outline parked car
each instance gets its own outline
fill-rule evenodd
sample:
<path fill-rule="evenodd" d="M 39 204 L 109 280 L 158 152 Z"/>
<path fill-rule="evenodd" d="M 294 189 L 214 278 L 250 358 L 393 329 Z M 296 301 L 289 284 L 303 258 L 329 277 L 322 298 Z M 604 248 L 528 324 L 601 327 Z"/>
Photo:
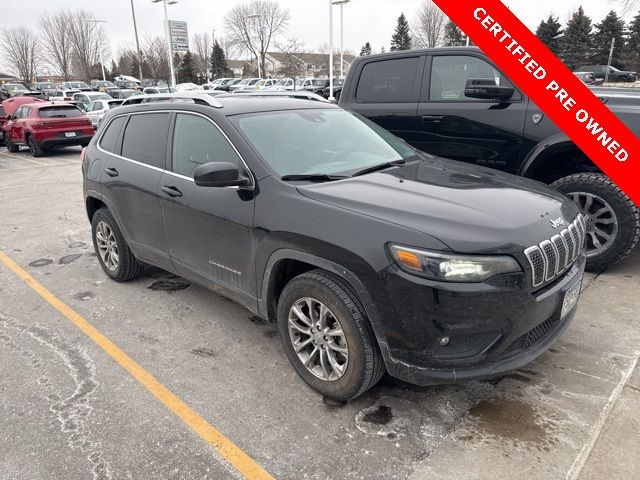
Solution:
<path fill-rule="evenodd" d="M 128 89 L 137 90 L 141 89 L 141 82 L 137 78 L 130 76 L 122 75 L 114 78 L 114 83 L 117 88 L 122 89 Z"/>
<path fill-rule="evenodd" d="M 228 90 L 231 94 L 239 90 L 244 89 L 250 87 L 254 85 L 262 79 L 258 78 L 246 78 L 248 79 L 244 79 L 237 83 L 230 85 Z"/>
<path fill-rule="evenodd" d="M 604 82 L 608 72 L 608 82 L 636 82 L 638 79 L 638 75 L 636 72 L 626 71 L 621 71 L 614 67 L 609 67 L 605 65 L 594 65 L 590 66 L 582 66 L 576 71 L 581 72 L 590 72 L 594 74 L 596 79 L 601 80 Z"/>
<path fill-rule="evenodd" d="M 339 102 L 345 108 L 361 114 L 401 137 L 418 149 L 443 157 L 494 168 L 550 184 L 572 199 L 587 219 L 587 268 L 597 271 L 626 257 L 638 242 L 640 235 L 640 215 L 637 207 L 524 93 L 513 85 L 487 56 L 475 47 L 394 52 L 357 58 L 350 68 Z M 598 94 L 609 108 L 638 135 L 640 131 L 640 118 L 634 97 Z"/>
<path fill-rule="evenodd" d="M 109 94 L 105 93 L 97 92 L 77 92 L 72 97 L 72 101 L 76 103 L 82 110 L 86 110 L 87 106 L 91 103 L 97 100 L 109 100 L 113 98 Z"/>
<path fill-rule="evenodd" d="M 95 91 L 107 93 L 118 88 L 113 82 L 104 80 L 91 80 L 91 86 L 94 92 Z"/>
<path fill-rule="evenodd" d="M 242 79 L 238 78 L 231 78 L 227 79 L 222 79 L 222 81 L 218 84 L 214 86 L 210 87 L 211 88 L 217 90 L 219 90 L 229 92 L 230 87 L 234 85 L 236 85 L 242 81 Z"/>
<path fill-rule="evenodd" d="M 277 80 L 275 79 L 262 79 L 251 85 L 249 83 L 242 88 L 239 88 L 233 91 L 233 93 L 249 93 L 264 90 L 268 90 L 276 84 Z"/>
<path fill-rule="evenodd" d="M 37 82 L 31 85 L 31 90 L 41 92 L 43 96 L 48 97 L 52 91 L 57 90 L 57 85 L 52 82 Z"/>
<path fill-rule="evenodd" d="M 71 90 L 55 90 L 49 93 L 48 100 L 52 102 L 68 102 L 73 100 L 73 95 L 77 94 L 82 92 L 79 90 L 73 89 Z"/>
<path fill-rule="evenodd" d="M 279 91 L 284 91 L 293 90 L 295 84 L 292 78 L 280 78 L 271 88 L 270 86 L 270 90 Z"/>
<path fill-rule="evenodd" d="M 1 102 L 0 105 L 0 144 L 6 144 L 4 127 L 19 107 L 26 104 L 42 102 L 44 100 L 26 96 L 20 96 L 16 97 L 12 97 Z"/>
<path fill-rule="evenodd" d="M 34 94 L 27 87 L 22 84 L 18 83 L 6 83 L 0 86 L 0 99 L 3 100 L 11 97 L 20 96 L 24 96 Z"/>
<path fill-rule="evenodd" d="M 344 83 L 345 79 L 335 79 L 334 81 L 333 90 L 333 94 L 334 98 L 338 101 L 341 95 L 342 90 Z M 328 86 L 323 89 L 322 95 L 323 97 L 328 99 L 330 96 L 330 87 Z"/>
<path fill-rule="evenodd" d="M 121 105 L 125 101 L 121 99 L 99 99 L 93 101 L 87 106 L 86 111 L 87 116 L 89 117 L 95 129 L 99 124 L 102 119 L 107 112 L 111 109 Z"/>
<path fill-rule="evenodd" d="M 68 90 L 72 89 L 79 90 L 83 92 L 90 92 L 94 90 L 91 86 L 84 82 L 78 81 L 70 81 L 68 82 L 64 82 L 63 84 L 64 88 L 62 89 L 68 89 Z"/>
<path fill-rule="evenodd" d="M 128 89 L 115 89 L 117 90 L 112 90 L 110 93 L 111 97 L 117 99 L 126 99 L 132 96 L 140 95 L 144 94 L 140 90 Z"/>
<path fill-rule="evenodd" d="M 200 86 L 194 83 L 188 82 L 184 82 L 186 83 L 182 83 L 175 85 L 175 90 L 178 91 L 183 91 L 200 90 L 201 88 Z"/>
<path fill-rule="evenodd" d="M 94 130 L 90 120 L 81 110 L 74 105 L 68 104 L 53 104 L 46 102 L 32 103 L 20 106 L 9 121 L 4 126 L 6 144 L 8 151 L 13 153 L 18 152 L 22 145 L 28 146 L 31 153 L 34 157 L 40 157 L 46 154 L 49 149 L 78 145 L 86 146 L 93 135 Z"/>
<path fill-rule="evenodd" d="M 193 103 L 195 98 L 201 102 L 208 102 L 210 97 L 214 97 L 227 94 L 226 92 L 214 90 L 190 90 L 188 91 L 181 91 L 164 93 L 133 96 L 125 100 L 121 105 L 122 107 L 141 104 L 160 102 L 184 102 Z"/>
<path fill-rule="evenodd" d="M 318 79 L 312 78 L 307 78 L 305 79 L 297 79 L 296 82 L 296 90 L 309 90 L 314 87 L 314 82 Z"/>
<path fill-rule="evenodd" d="M 329 85 L 329 79 L 318 79 L 314 80 L 313 84 L 308 90 L 314 93 L 322 96 L 324 89 L 328 87 Z"/>
<path fill-rule="evenodd" d="M 596 79 L 595 74 L 591 72 L 574 72 L 574 75 L 584 83 L 590 86 L 602 85 L 605 81 Z"/>
<path fill-rule="evenodd" d="M 420 152 L 378 126 L 325 101 L 274 97 L 257 101 L 250 95 L 223 95 L 202 103 L 159 103 L 146 110 L 142 106 L 120 107 L 106 115 L 97 135 L 84 152 L 82 165 L 84 197 L 98 261 L 107 277 L 122 283 L 141 274 L 143 263 L 163 268 L 233 299 L 264 319 L 277 322 L 286 355 L 301 378 L 317 391 L 339 401 L 354 398 L 373 386 L 385 372 L 420 386 L 497 375 L 529 363 L 552 345 L 573 318 L 583 276 L 585 223 L 575 204 L 557 191 L 536 182 L 481 167 L 443 160 Z M 559 256 L 555 248 L 566 243 L 557 237 L 570 241 Z"/>
<path fill-rule="evenodd" d="M 175 90 L 174 88 L 166 87 L 153 86 L 151 87 L 146 87 L 144 88 L 142 93 L 147 94 L 168 93 L 174 92 Z"/>

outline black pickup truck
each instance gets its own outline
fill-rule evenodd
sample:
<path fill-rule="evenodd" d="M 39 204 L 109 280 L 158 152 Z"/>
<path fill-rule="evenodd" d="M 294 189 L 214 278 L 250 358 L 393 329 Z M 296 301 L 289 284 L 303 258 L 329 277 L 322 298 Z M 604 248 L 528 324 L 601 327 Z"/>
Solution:
<path fill-rule="evenodd" d="M 475 46 L 403 51 L 360 57 L 354 61 L 344 84 L 339 102 L 340 106 L 365 116 L 419 149 L 435 155 L 497 169 L 537 180 L 554 186 L 572 199 L 587 219 L 587 269 L 598 270 L 619 261 L 630 253 L 640 238 L 640 215 L 637 206 L 521 91 L 512 84 L 486 55 Z M 637 95 L 626 93 L 621 89 L 598 89 L 593 92 L 627 125 L 637 134 L 640 129 L 640 102 Z"/>

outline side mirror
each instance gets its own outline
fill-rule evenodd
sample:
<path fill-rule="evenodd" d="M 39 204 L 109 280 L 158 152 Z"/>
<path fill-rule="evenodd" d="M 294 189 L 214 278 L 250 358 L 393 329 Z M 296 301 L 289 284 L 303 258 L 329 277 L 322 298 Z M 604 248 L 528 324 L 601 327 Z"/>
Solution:
<path fill-rule="evenodd" d="M 194 181 L 196 185 L 204 187 L 228 187 L 233 186 L 238 187 L 242 187 L 250 185 L 250 179 L 241 175 L 237 166 L 227 162 L 210 162 L 197 167 L 194 172 Z"/>
<path fill-rule="evenodd" d="M 512 87 L 500 86 L 496 85 L 495 81 L 490 79 L 468 79 L 466 83 L 465 92 L 465 96 L 470 98 L 502 101 L 511 99 L 515 93 L 515 89 Z"/>

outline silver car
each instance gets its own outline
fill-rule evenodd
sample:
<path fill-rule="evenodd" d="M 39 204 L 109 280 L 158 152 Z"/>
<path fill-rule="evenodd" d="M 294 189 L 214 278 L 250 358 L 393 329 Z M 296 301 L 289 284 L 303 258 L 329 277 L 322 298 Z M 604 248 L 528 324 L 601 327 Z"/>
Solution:
<path fill-rule="evenodd" d="M 124 100 L 122 99 L 100 99 L 92 102 L 87 106 L 86 113 L 90 119 L 95 129 L 96 128 L 104 116 L 109 110 L 122 104 Z"/>

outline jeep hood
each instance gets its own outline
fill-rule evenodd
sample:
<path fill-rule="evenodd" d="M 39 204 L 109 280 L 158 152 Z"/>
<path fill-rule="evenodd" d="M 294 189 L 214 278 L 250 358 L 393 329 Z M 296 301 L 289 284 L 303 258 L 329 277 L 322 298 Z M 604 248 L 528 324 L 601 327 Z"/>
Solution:
<path fill-rule="evenodd" d="M 562 217 L 566 225 L 574 220 L 578 212 L 571 202 L 559 193 L 540 183 L 496 171 L 459 162 L 424 156 L 425 158 L 402 166 L 353 178 L 298 187 L 299 193 L 315 200 L 419 231 L 438 238 L 453 251 L 461 253 L 511 252 L 534 245 L 560 232 L 561 228 L 555 229 L 550 221 Z"/>

